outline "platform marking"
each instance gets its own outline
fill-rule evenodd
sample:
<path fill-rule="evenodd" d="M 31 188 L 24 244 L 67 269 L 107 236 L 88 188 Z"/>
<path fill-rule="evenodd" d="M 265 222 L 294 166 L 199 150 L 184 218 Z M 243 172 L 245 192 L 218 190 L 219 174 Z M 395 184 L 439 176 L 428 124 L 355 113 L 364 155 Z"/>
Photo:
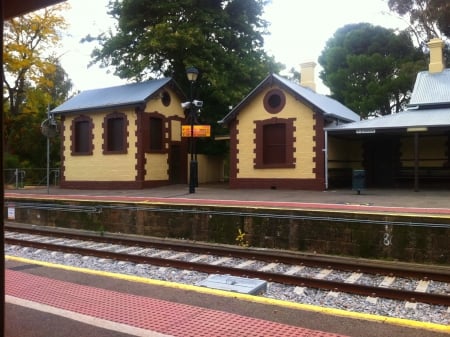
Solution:
<path fill-rule="evenodd" d="M 315 305 L 299 303 L 256 296 L 212 289 L 167 281 L 152 279 L 136 276 L 95 270 L 52 263 L 13 256 L 6 255 L 4 259 L 24 263 L 35 264 L 50 268 L 54 268 L 69 271 L 77 272 L 111 278 L 171 288 L 230 298 L 268 305 L 272 305 L 299 310 L 304 310 L 329 315 L 379 322 L 385 324 L 389 324 L 440 332 L 450 333 L 450 326 L 448 325 L 426 322 L 416 321 L 407 319 L 384 316 L 366 313 L 361 313 Z M 296 267 L 301 269 L 304 267 L 298 266 Z"/>
<path fill-rule="evenodd" d="M 314 277 L 317 279 L 323 279 L 327 277 L 327 276 L 333 272 L 333 270 L 331 269 L 323 269 Z"/>
<path fill-rule="evenodd" d="M 269 263 L 269 264 L 259 269 L 259 271 L 267 271 L 275 269 L 279 264 L 280 263 Z"/>
<path fill-rule="evenodd" d="M 247 267 L 255 263 L 257 261 L 253 260 L 248 260 L 239 264 L 234 268 L 237 268 L 242 269 Z"/>
<path fill-rule="evenodd" d="M 304 270 L 304 266 L 294 266 L 289 269 L 289 270 L 285 272 L 285 275 L 293 275 L 302 270 L 303 268 Z"/>
<path fill-rule="evenodd" d="M 101 319 L 71 311 L 57 308 L 47 305 L 23 299 L 8 295 L 5 295 L 5 301 L 12 304 L 39 311 L 44 312 L 66 318 L 86 324 L 104 329 L 140 337 L 173 337 L 172 335 L 168 335 L 149 330 L 144 329 L 112 321 Z"/>
<path fill-rule="evenodd" d="M 387 288 L 395 281 L 395 277 L 386 276 L 380 284 L 379 287 Z"/>

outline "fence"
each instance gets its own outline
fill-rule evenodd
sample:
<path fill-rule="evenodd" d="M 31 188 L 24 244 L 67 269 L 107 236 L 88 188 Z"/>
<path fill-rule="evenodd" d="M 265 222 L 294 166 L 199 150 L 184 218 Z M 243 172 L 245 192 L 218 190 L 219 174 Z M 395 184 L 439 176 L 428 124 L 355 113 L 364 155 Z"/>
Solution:
<path fill-rule="evenodd" d="M 24 188 L 27 186 L 47 186 L 47 168 L 15 168 L 13 169 L 4 169 L 4 175 L 5 187 L 8 188 L 16 188 L 14 189 Z M 49 173 L 49 185 L 55 186 L 59 185 L 60 172 L 60 168 L 50 168 Z"/>

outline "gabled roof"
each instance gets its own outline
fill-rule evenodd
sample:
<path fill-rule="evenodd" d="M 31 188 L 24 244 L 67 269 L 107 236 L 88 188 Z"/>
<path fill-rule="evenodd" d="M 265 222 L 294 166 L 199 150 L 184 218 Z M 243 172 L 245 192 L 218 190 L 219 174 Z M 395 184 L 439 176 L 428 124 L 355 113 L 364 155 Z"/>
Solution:
<path fill-rule="evenodd" d="M 236 117 L 239 112 L 249 103 L 254 96 L 265 88 L 270 85 L 276 84 L 288 91 L 296 98 L 302 101 L 306 104 L 319 111 L 328 117 L 339 120 L 342 122 L 351 122 L 360 120 L 360 116 L 337 101 L 329 97 L 317 93 L 308 88 L 302 86 L 292 82 L 276 74 L 271 74 L 265 78 L 262 82 L 219 122 L 220 123 L 227 124 Z"/>
<path fill-rule="evenodd" d="M 418 72 L 410 101 L 409 106 L 422 106 L 450 104 L 450 69 L 445 69 L 441 72 L 437 73 L 431 73 L 427 71 Z"/>
<path fill-rule="evenodd" d="M 344 124 L 337 126 L 326 128 L 327 131 L 332 131 L 336 132 L 341 131 L 361 131 L 361 133 L 367 133 L 367 131 L 396 129 L 424 127 L 430 128 L 437 127 L 450 127 L 450 108 L 446 108 L 444 109 L 412 110 L 408 110 L 393 114 L 352 123 Z"/>
<path fill-rule="evenodd" d="M 121 107 L 145 104 L 148 100 L 162 88 L 167 85 L 171 84 L 180 95 L 184 96 L 181 91 L 175 83 L 172 78 L 164 78 L 156 80 L 152 80 L 138 83 L 134 83 L 111 87 L 88 90 L 84 91 L 68 100 L 51 111 L 53 113 L 64 113 L 77 112 L 89 110 L 89 111 L 103 109 L 107 109 L 115 107 Z"/>
<path fill-rule="evenodd" d="M 445 69 L 441 72 L 437 73 L 430 73 L 427 71 L 419 72 L 416 79 L 410 102 L 406 111 L 384 116 L 343 125 L 326 128 L 326 130 L 331 132 L 358 131 L 362 132 L 370 130 L 388 130 L 424 127 L 429 128 L 446 128 L 450 127 L 450 69 Z"/>

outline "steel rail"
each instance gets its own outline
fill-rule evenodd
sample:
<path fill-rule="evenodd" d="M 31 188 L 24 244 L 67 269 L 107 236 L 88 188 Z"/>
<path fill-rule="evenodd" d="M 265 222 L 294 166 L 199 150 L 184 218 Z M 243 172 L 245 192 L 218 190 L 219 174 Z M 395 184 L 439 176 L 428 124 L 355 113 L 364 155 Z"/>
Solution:
<path fill-rule="evenodd" d="M 232 267 L 213 265 L 202 263 L 143 256 L 121 253 L 109 252 L 86 248 L 72 247 L 63 245 L 16 239 L 9 238 L 5 238 L 5 243 L 12 245 L 25 246 L 41 249 L 91 256 L 131 262 L 138 264 L 146 264 L 189 270 L 211 274 L 227 274 L 235 276 L 256 278 L 267 281 L 298 286 L 315 288 L 339 292 L 351 293 L 364 296 L 388 298 L 398 300 L 450 306 L 450 296 L 439 294 L 418 292 L 370 286 L 319 279 L 301 277 L 297 276 L 250 270 Z"/>
<path fill-rule="evenodd" d="M 216 245 L 190 242 L 178 240 L 143 237 L 109 234 L 111 233 L 95 234 L 65 229 L 29 228 L 7 224 L 5 230 L 46 236 L 50 236 L 80 240 L 90 240 L 113 244 L 133 246 L 186 252 L 243 258 L 244 259 L 304 266 L 342 270 L 343 271 L 403 277 L 426 280 L 431 280 L 450 283 L 450 268 L 436 266 L 380 261 L 372 261 L 350 258 L 346 258 L 331 256 L 315 255 L 277 250 L 243 248 L 235 246 Z"/>

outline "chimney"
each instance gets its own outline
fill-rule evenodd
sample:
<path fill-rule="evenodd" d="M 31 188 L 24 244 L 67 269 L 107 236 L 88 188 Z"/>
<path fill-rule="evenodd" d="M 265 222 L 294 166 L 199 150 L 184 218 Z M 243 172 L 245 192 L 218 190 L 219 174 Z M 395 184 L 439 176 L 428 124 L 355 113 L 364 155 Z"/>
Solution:
<path fill-rule="evenodd" d="M 432 73 L 437 73 L 442 72 L 445 68 L 443 53 L 444 42 L 441 39 L 435 38 L 428 42 L 428 46 L 430 50 L 430 55 L 429 72 Z"/>
<path fill-rule="evenodd" d="M 300 64 L 301 70 L 301 85 L 309 88 L 315 92 L 316 91 L 315 76 L 315 69 L 316 63 L 314 62 L 305 62 L 307 63 L 302 63 Z"/>

